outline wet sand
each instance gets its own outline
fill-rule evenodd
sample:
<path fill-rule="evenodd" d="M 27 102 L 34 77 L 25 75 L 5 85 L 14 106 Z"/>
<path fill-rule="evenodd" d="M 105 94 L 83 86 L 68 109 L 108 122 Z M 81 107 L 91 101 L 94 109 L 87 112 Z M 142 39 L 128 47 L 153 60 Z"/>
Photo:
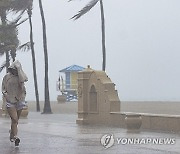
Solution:
<path fill-rule="evenodd" d="M 53 113 L 57 113 L 70 114 L 76 114 L 77 112 L 77 104 L 78 106 L 77 102 L 71 102 L 61 103 L 61 104 L 56 101 L 51 101 L 50 106 L 51 104 L 51 109 Z M 28 101 L 28 105 L 29 111 L 36 111 L 36 102 L 34 101 Z M 42 113 L 44 106 L 44 102 L 42 101 L 40 101 L 40 109 Z"/>

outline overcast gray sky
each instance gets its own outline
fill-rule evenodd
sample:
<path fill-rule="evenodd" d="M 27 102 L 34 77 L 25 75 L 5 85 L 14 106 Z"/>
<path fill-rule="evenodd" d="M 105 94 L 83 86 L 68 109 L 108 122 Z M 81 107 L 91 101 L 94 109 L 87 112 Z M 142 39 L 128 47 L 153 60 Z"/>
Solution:
<path fill-rule="evenodd" d="M 119 94 L 120 100 L 156 100 L 160 101 L 167 100 L 171 100 L 180 101 L 180 8 L 180 0 L 103 0 L 104 4 L 106 29 L 107 66 L 106 71 L 108 75 L 116 85 Z M 68 20 L 80 10 L 83 6 L 89 2 L 88 0 L 76 0 L 68 4 L 67 0 L 43 0 L 43 3 L 47 27 L 47 34 L 49 61 L 49 77 L 50 99 L 55 101 L 58 94 L 56 90 L 56 81 L 59 75 L 58 71 L 70 65 L 75 64 L 85 67 L 90 64 L 93 69 L 101 70 L 102 62 L 100 12 L 99 4 L 88 13 L 77 21 Z M 42 39 L 42 30 L 40 14 L 37 0 L 34 0 L 33 20 L 35 48 L 36 52 L 37 71 L 40 97 L 41 100 L 44 100 L 44 61 Z M 22 64 L 25 71 L 30 79 L 26 84 L 27 90 L 27 100 L 35 100 L 34 87 L 32 68 L 31 51 L 25 53 L 19 52 L 16 57 Z M 27 21 L 23 26 L 20 26 L 20 32 L 19 37 L 22 43 L 29 41 L 29 25 Z M 5 61 L 5 57 L 0 57 L 1 62 Z M 4 71 L 0 76 L 1 79 L 5 73 Z"/>

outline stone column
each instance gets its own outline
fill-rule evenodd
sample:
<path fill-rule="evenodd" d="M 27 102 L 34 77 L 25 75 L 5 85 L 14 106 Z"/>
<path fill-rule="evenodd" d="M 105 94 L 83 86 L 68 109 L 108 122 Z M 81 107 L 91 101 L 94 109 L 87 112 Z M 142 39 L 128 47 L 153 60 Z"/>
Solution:
<path fill-rule="evenodd" d="M 90 76 L 93 71 L 88 64 L 88 67 L 84 70 L 80 72 L 78 72 L 78 119 L 76 121 L 77 124 L 84 124 L 88 123 L 87 114 L 88 116 L 88 97 L 89 91 L 88 93 L 89 82 Z"/>

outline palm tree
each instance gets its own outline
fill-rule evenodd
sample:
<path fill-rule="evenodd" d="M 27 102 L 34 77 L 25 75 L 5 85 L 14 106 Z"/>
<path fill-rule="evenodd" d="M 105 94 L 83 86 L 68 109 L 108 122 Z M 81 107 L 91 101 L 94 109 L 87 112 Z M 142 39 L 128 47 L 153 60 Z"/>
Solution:
<path fill-rule="evenodd" d="M 10 1 L 9 0 L 5 1 L 7 0 L 2 0 L 0 3 L 0 14 L 2 25 L 5 26 L 6 24 L 6 19 L 7 21 L 6 17 L 7 19 L 6 13 L 9 9 Z M 9 51 L 4 51 L 6 54 L 6 60 L 5 67 L 6 65 L 6 70 L 7 72 L 7 68 L 8 68 L 10 64 L 9 59 Z M 2 44 L 5 45 L 6 47 L 6 44 Z M 2 41 L 1 43 L 3 43 Z"/>
<path fill-rule="evenodd" d="M 6 7 L 7 5 L 6 9 L 9 9 L 16 13 L 18 13 L 20 11 L 24 12 L 26 10 L 28 14 L 29 21 L 30 27 L 30 43 L 32 55 L 33 70 L 34 80 L 35 89 L 36 103 L 37 111 L 40 111 L 39 98 L 38 88 L 37 81 L 36 66 L 35 59 L 34 44 L 33 40 L 32 25 L 31 17 L 32 13 L 32 8 L 33 0 L 5 0 L 3 6 L 2 4 L 3 9 L 5 5 Z M 16 50 L 15 49 L 10 51 L 11 55 L 11 56 L 14 62 L 16 54 Z M 18 48 L 25 50 L 26 50 L 27 46 L 27 44 L 21 46 Z M 1 68 L 2 70 L 3 66 L 3 64 Z M 9 59 L 8 57 L 7 59 Z"/>
<path fill-rule="evenodd" d="M 16 12 L 16 13 L 20 11 L 21 11 L 23 12 L 23 8 L 24 10 L 28 5 L 30 0 L 1 0 L 0 3 L 0 14 L 2 25 L 4 25 L 4 27 L 7 23 L 7 13 L 10 11 Z M 6 65 L 5 63 L 6 69 L 8 68 L 10 64 L 9 52 L 8 50 L 3 52 L 7 53 L 6 54 Z M 13 55 L 13 59 L 14 59 L 13 50 L 11 50 L 10 54 Z M 7 45 L 5 44 L 4 44 L 5 46 Z"/>
<path fill-rule="evenodd" d="M 35 88 L 36 104 L 36 109 L 38 113 L 40 111 L 39 96 L 38 87 L 37 80 L 36 65 L 35 53 L 34 48 L 33 34 L 32 27 L 32 19 L 31 21 L 32 13 L 32 2 L 31 5 L 29 5 L 27 10 L 29 22 L 30 28 L 30 43 L 31 47 L 32 59 L 33 67 L 34 83 Z"/>
<path fill-rule="evenodd" d="M 102 70 L 105 71 L 106 65 L 106 54 L 105 39 L 105 21 L 104 14 L 103 1 L 101 0 L 91 0 L 88 4 L 75 15 L 70 19 L 78 20 L 76 19 L 78 19 L 85 14 L 91 10 L 98 2 L 100 3 L 101 17 L 101 23 L 102 39 L 102 51 L 103 59 L 102 66 Z M 68 1 L 72 1 L 74 0 L 70 0 Z"/>
<path fill-rule="evenodd" d="M 45 114 L 52 113 L 50 104 L 49 93 L 49 89 L 48 74 L 48 58 L 47 43 L 46 30 L 46 26 L 44 14 L 42 3 L 42 2 L 43 1 L 39 0 L 39 5 L 42 22 L 43 34 L 43 41 L 44 53 L 45 69 L 45 100 L 43 112 Z"/>
<path fill-rule="evenodd" d="M 20 42 L 17 36 L 18 36 L 18 26 L 26 21 L 26 19 L 23 20 L 19 22 L 22 16 L 23 15 L 21 13 L 16 19 L 10 22 L 11 21 L 6 21 L 6 25 L 2 24 L 1 26 L 0 24 L 0 51 L 1 55 L 6 54 L 6 56 L 8 52 L 8 59 L 10 59 L 9 56 L 9 52 L 14 62 L 16 56 L 16 52 L 17 50 L 28 49 L 28 42 L 22 45 L 20 45 Z M 0 72 L 1 72 L 4 67 L 7 66 L 7 60 L 1 67 Z"/>

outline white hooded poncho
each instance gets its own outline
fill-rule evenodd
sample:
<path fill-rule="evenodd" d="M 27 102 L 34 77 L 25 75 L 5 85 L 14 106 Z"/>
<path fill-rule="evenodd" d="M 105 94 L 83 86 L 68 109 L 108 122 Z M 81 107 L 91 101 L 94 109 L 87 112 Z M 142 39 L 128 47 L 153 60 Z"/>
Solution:
<path fill-rule="evenodd" d="M 14 75 L 11 73 L 10 72 L 5 75 L 3 79 L 2 86 L 2 92 L 4 96 L 5 97 L 7 102 L 11 103 L 15 103 L 25 101 L 26 90 L 25 89 L 24 82 L 28 81 L 28 79 L 26 75 L 22 69 L 22 67 L 19 61 L 15 61 L 7 68 L 12 69 L 13 69 L 17 70 L 18 74 L 19 75 Z"/>

